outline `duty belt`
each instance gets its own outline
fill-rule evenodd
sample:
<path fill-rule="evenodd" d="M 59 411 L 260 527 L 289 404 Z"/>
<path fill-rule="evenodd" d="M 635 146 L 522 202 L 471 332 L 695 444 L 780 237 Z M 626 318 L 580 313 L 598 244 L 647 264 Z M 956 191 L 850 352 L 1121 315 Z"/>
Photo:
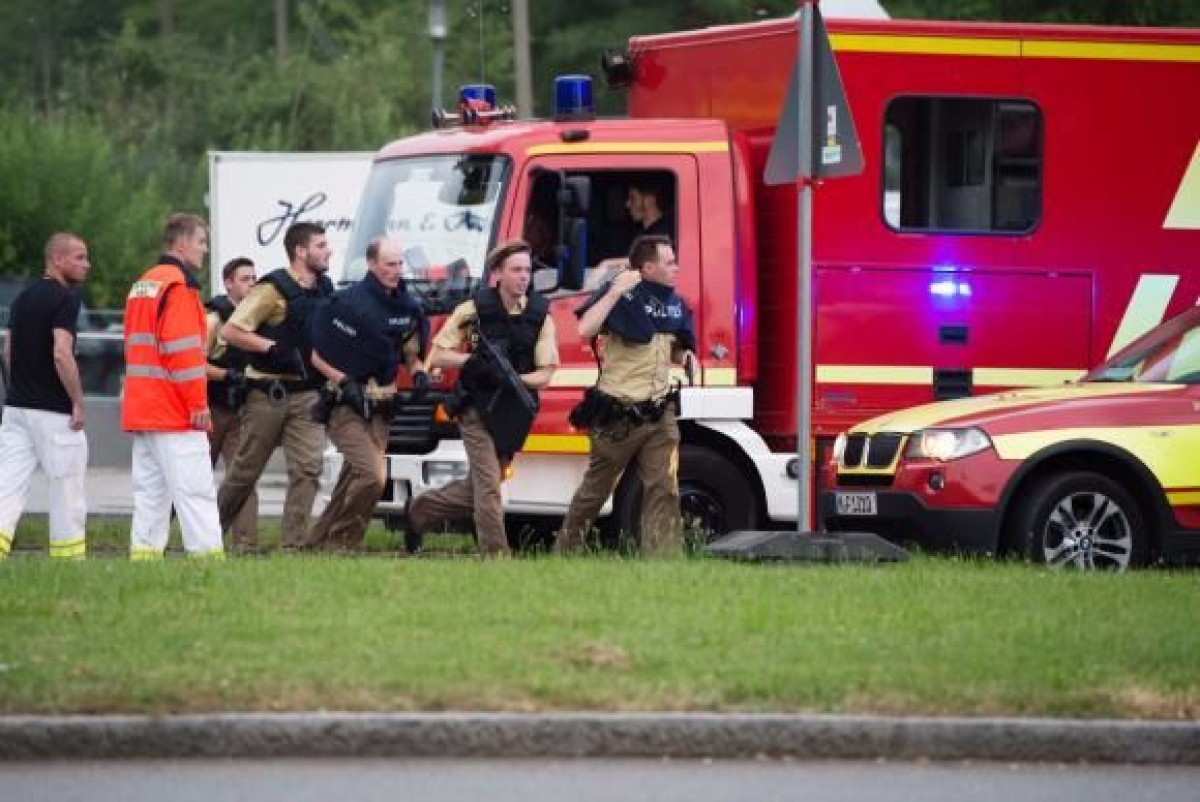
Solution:
<path fill-rule="evenodd" d="M 283 401 L 289 394 L 315 390 L 311 382 L 300 379 L 247 379 L 248 387 L 264 392 L 272 401 Z"/>

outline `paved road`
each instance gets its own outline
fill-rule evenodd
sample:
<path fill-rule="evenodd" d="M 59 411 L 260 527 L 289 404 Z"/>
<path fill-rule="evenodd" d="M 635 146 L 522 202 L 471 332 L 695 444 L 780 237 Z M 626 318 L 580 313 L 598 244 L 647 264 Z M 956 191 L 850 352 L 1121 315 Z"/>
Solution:
<path fill-rule="evenodd" d="M 923 802 L 1059 802 L 1064 799 L 1097 802 L 1195 802 L 1200 794 L 1200 768 L 1005 764 L 970 764 L 829 762 L 811 763 L 695 761 L 386 761 L 380 760 L 228 761 L 64 763 L 0 763 L 0 799 L 29 802 L 147 802 L 168 799 L 181 802 L 352 800 L 360 802 L 406 799 L 452 802 L 535 802 L 645 800 L 692 802 L 817 799 L 827 802 L 881 802 L 885 800 L 919 800 Z"/>

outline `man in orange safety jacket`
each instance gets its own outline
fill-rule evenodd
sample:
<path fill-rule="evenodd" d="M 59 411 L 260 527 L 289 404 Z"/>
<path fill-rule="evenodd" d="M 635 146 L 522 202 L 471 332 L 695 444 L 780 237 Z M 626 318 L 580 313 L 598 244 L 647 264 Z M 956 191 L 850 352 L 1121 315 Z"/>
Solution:
<path fill-rule="evenodd" d="M 164 256 L 133 285 L 126 302 L 124 331 L 126 378 L 121 407 L 123 429 L 133 434 L 133 510 L 130 555 L 133 559 L 161 558 L 167 542 L 172 504 L 180 521 L 185 549 L 192 556 L 224 557 L 207 433 L 210 423 L 205 374 L 206 317 L 194 271 L 202 265 L 207 249 L 207 224 L 195 214 L 174 214 L 168 218 L 164 233 Z"/>

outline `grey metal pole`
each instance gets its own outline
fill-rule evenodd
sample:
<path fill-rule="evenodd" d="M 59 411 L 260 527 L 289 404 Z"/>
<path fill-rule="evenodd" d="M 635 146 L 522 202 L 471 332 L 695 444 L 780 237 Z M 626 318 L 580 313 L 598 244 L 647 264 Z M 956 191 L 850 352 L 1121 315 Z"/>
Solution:
<path fill-rule="evenodd" d="M 429 33 L 431 44 L 432 57 L 431 70 L 431 108 L 439 111 L 443 109 L 443 81 L 445 54 L 444 44 L 448 34 L 448 24 L 446 4 L 446 0 L 429 0 Z"/>
<path fill-rule="evenodd" d="M 798 267 L 798 327 L 799 351 L 798 356 L 797 441 L 799 505 L 797 523 L 797 533 L 812 533 L 813 458 L 811 415 L 813 366 L 812 319 L 813 315 L 811 238 L 813 194 L 813 162 L 814 20 L 812 0 L 801 0 L 799 17 L 800 51 L 797 63 L 799 86 L 798 120 L 799 164 Z"/>
<path fill-rule="evenodd" d="M 528 0 L 512 0 L 514 55 L 514 72 L 516 107 L 519 118 L 526 119 L 533 116 L 530 40 L 529 35 L 529 15 Z"/>

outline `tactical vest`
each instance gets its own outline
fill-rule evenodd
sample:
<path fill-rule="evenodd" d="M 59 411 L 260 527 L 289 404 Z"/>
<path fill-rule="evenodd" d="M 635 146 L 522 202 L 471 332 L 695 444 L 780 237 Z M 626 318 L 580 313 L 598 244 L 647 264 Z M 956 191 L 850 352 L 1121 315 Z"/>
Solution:
<path fill-rule="evenodd" d="M 533 294 L 528 297 L 525 307 L 519 315 L 511 315 L 505 308 L 498 292 L 493 287 L 483 287 L 475 294 L 474 299 L 480 328 L 489 341 L 505 354 L 518 374 L 524 374 L 536 370 L 535 349 L 537 340 L 549 309 L 549 302 L 539 294 Z"/>
<path fill-rule="evenodd" d="M 243 370 L 248 363 L 248 355 L 244 351 L 226 343 L 222 353 L 219 357 L 207 356 L 208 363 L 220 368 Z M 204 305 L 208 310 L 217 314 L 222 326 L 230 319 L 235 308 L 233 302 L 224 294 L 209 299 Z M 229 397 L 229 381 L 223 380 L 209 380 L 207 391 L 210 405 L 225 406 Z"/>
<path fill-rule="evenodd" d="M 363 383 L 370 377 L 382 386 L 394 384 L 401 361 L 401 341 L 409 336 L 420 333 L 424 316 L 418 304 L 405 293 L 391 294 L 369 276 L 351 287 L 337 292 L 317 310 L 313 322 L 313 343 L 324 359 L 335 367 Z"/>
<path fill-rule="evenodd" d="M 293 349 L 299 351 L 304 360 L 309 377 L 315 386 L 320 383 L 317 372 L 311 365 L 311 353 L 312 347 L 309 329 L 309 319 L 318 303 L 332 294 L 334 289 L 331 280 L 324 274 L 318 276 L 316 284 L 309 289 L 300 285 L 286 268 L 279 268 L 265 275 L 260 281 L 272 284 L 282 297 L 286 306 L 285 318 L 277 325 L 261 324 L 256 333 L 278 344 L 278 351 L 284 353 Z M 248 363 L 259 370 L 269 373 L 278 374 L 286 372 L 286 365 L 277 363 L 266 354 L 251 354 Z"/>

